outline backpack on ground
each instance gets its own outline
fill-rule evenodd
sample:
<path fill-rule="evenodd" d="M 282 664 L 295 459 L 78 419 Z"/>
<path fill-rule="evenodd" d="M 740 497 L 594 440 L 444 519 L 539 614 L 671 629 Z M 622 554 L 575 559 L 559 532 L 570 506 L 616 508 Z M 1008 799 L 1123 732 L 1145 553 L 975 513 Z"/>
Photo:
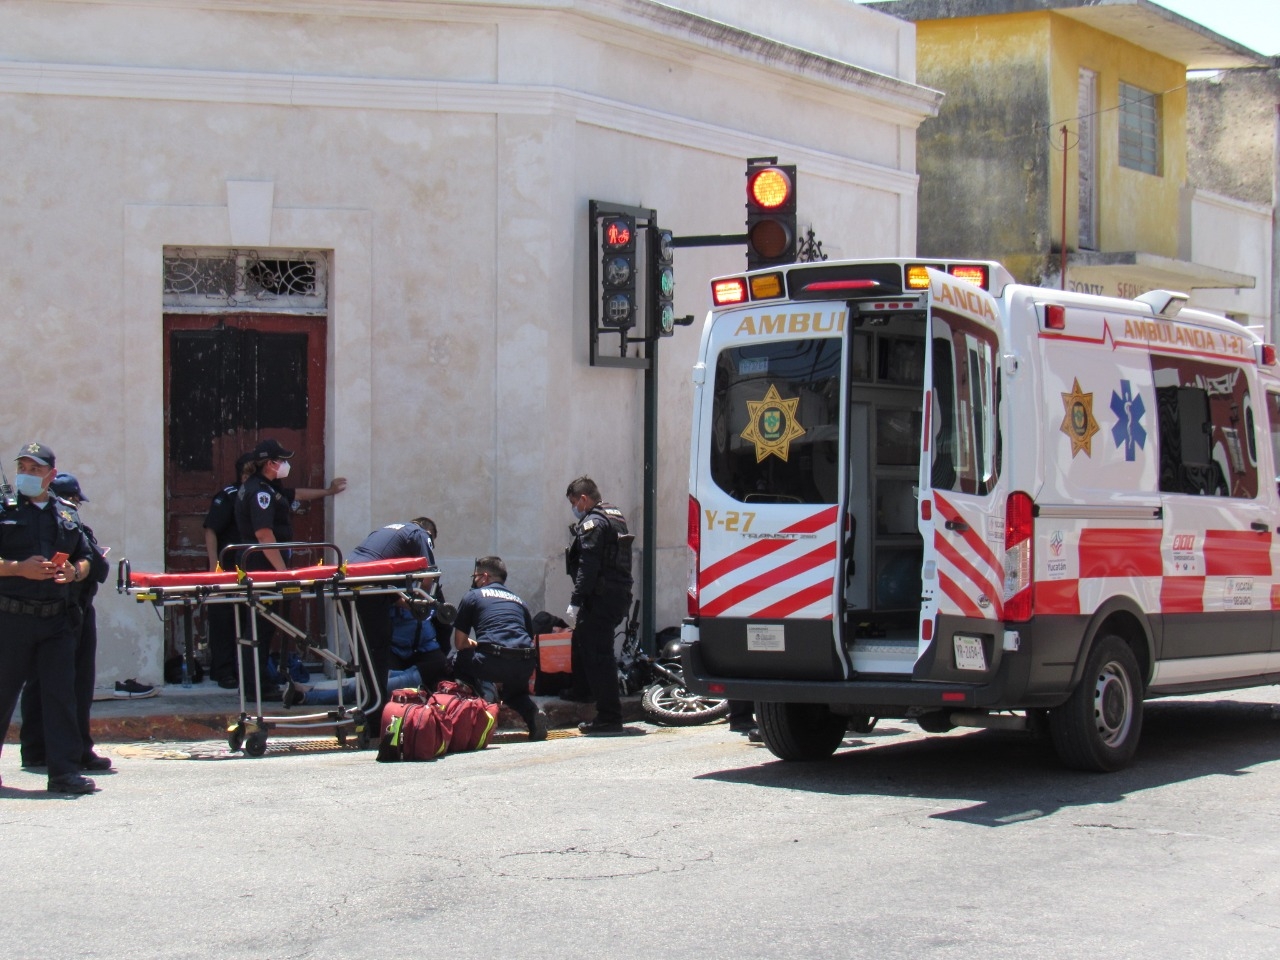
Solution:
<path fill-rule="evenodd" d="M 439 683 L 435 692 L 431 697 L 431 703 L 438 708 L 446 719 L 450 729 L 447 748 L 449 752 L 461 752 L 485 749 L 497 725 L 499 704 L 489 703 L 467 684 L 459 681 L 444 680 Z"/>
<path fill-rule="evenodd" d="M 391 693 L 390 700 L 383 710 L 377 760 L 383 762 L 434 760 L 443 755 L 449 747 L 452 735 L 452 722 L 438 703 L 433 702 L 435 695 L 417 688 L 402 688 Z"/>

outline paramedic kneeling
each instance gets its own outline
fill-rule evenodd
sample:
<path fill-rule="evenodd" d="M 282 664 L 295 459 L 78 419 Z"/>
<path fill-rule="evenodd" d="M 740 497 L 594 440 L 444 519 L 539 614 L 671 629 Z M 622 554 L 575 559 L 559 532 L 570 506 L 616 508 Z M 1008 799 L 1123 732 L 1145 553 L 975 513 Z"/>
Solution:
<path fill-rule="evenodd" d="M 545 740 L 547 735 L 544 718 L 529 693 L 529 686 L 535 663 L 536 652 L 532 638 L 532 616 L 525 602 L 505 585 L 507 570 L 505 563 L 495 555 L 476 559 L 471 588 L 459 602 L 454 623 L 453 644 L 457 652 L 454 672 L 456 677 L 474 685 L 489 702 L 505 702 L 523 718 L 528 728 L 530 741 Z M 495 691 L 495 684 L 501 684 L 500 694 Z M 476 638 L 469 636 L 474 628 Z"/>

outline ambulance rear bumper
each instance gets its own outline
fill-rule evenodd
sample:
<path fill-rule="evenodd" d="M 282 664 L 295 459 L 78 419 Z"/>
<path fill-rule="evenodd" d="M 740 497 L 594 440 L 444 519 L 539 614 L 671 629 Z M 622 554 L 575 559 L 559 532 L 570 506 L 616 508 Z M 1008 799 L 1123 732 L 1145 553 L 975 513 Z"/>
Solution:
<path fill-rule="evenodd" d="M 1034 665 L 1025 648 L 1022 655 L 1005 656 L 992 665 L 992 670 L 973 680 L 912 678 L 908 676 L 858 675 L 848 679 L 806 679 L 729 676 L 708 667 L 695 629 L 683 631 L 682 660 L 687 685 L 691 691 L 730 699 L 784 703 L 820 703 L 851 708 L 858 712 L 884 716 L 911 715 L 925 711 L 972 709 L 999 710 L 1049 708 L 1063 704 L 1072 689 L 1074 668 L 1078 655 L 1078 638 L 1049 663 Z"/>

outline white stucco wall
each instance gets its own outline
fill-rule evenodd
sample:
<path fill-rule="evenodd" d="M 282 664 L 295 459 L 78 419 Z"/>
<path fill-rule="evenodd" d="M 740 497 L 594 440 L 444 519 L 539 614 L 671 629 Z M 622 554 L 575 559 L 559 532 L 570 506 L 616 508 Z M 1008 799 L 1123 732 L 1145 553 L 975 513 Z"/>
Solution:
<path fill-rule="evenodd" d="M 1250 325 L 1263 325 L 1274 335 L 1270 313 L 1272 284 L 1272 208 L 1231 198 L 1201 190 L 1188 188 L 1184 193 L 1183 203 L 1189 206 L 1190 228 L 1183 231 L 1183 244 L 1187 249 L 1184 259 L 1254 277 L 1257 284 L 1252 288 L 1221 290 L 1204 288 L 1191 291 L 1191 306 L 1234 315 Z"/>
<path fill-rule="evenodd" d="M 744 157 L 775 154 L 799 166 L 800 223 L 812 222 L 829 255 L 909 255 L 915 246 L 914 131 L 937 97 L 915 86 L 912 26 L 838 0 L 789 0 L 785 17 L 743 0 L 471 2 L 353 0 L 326 4 L 323 16 L 304 0 L 246 2 L 7 0 L 0 8 L 0 210 L 7 266 L 0 274 L 7 374 L 0 382 L 0 453 L 35 437 L 51 445 L 92 498 L 84 513 L 102 542 L 143 570 L 163 565 L 164 443 L 161 253 L 166 246 L 323 250 L 330 256 L 327 476 L 346 475 L 349 491 L 327 503 L 334 540 L 349 549 L 373 527 L 425 511 L 441 523 L 440 555 L 451 597 L 459 596 L 475 555 L 500 553 L 512 568 L 510 582 L 535 608 L 562 609 L 569 594 L 560 554 L 566 538 L 565 482 L 587 471 L 642 530 L 642 374 L 587 365 L 587 200 L 594 198 L 652 207 L 677 235 L 742 232 Z M 689 377 L 697 326 L 661 343 L 657 626 L 677 623 L 684 610 Z M 99 598 L 99 681 L 160 678 L 160 632 L 153 613 L 107 591 Z M 678 250 L 676 313 L 702 315 L 710 277 L 742 268 L 740 247 Z M 261 197 L 262 210 L 227 203 L 243 193 Z M 726 24 L 773 32 L 785 48 Z"/>

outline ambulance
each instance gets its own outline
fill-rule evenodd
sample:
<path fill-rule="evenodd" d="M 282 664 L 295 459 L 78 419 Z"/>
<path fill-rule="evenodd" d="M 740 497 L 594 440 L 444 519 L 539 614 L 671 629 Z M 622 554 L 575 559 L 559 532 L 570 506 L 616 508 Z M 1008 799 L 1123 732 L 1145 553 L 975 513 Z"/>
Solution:
<path fill-rule="evenodd" d="M 879 718 L 909 719 L 929 733 L 971 727 L 1029 730 L 1049 737 L 1067 767 L 1111 772 L 1132 761 L 1147 698 L 1280 683 L 1280 505 L 1276 482 L 1280 443 L 1280 386 L 1274 345 L 1227 318 L 1185 308 L 1186 295 L 1156 290 L 1128 300 L 1019 285 L 999 263 L 881 260 L 807 263 L 715 279 L 695 370 L 687 536 L 692 565 L 682 643 L 686 677 L 697 692 L 754 701 L 764 744 L 784 761 L 831 756 L 850 730 L 868 732 Z"/>

